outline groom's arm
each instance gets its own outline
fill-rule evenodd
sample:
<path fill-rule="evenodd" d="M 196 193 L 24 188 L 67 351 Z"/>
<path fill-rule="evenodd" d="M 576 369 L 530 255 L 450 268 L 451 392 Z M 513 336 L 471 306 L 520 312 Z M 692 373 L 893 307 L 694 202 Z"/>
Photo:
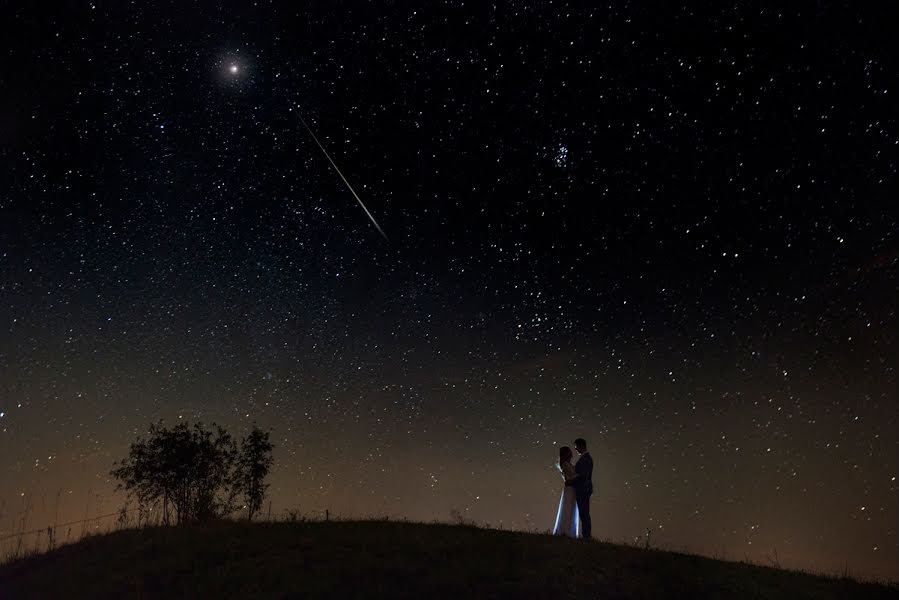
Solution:
<path fill-rule="evenodd" d="M 577 486 L 581 484 L 582 480 L 586 475 L 586 473 L 581 473 L 587 463 L 580 460 L 574 466 L 576 475 L 571 479 L 567 481 L 565 485 Z"/>

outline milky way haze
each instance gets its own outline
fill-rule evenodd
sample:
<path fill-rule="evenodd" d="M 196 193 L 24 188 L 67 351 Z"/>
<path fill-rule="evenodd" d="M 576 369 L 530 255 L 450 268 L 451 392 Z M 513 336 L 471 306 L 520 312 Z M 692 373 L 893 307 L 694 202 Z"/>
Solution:
<path fill-rule="evenodd" d="M 4 7 L 0 110 L 0 537 L 18 529 L 26 513 L 28 528 L 114 512 L 126 500 L 108 476 L 113 463 L 157 419 L 217 422 L 239 436 L 256 423 L 273 431 L 272 511 L 449 520 L 451 514 L 505 528 L 545 531 L 551 527 L 559 498 L 558 446 L 585 436 L 595 460 L 594 535 L 628 543 L 650 530 L 653 545 L 708 554 L 809 569 L 899 579 L 899 384 L 899 209 L 896 198 L 899 151 L 899 71 L 890 41 L 893 20 L 855 3 L 740 4 L 706 9 L 530 2 L 498 4 L 324 2 L 200 7 L 78 2 L 50 13 L 42 2 Z M 300 112 L 390 240 L 381 236 L 296 117 Z"/>

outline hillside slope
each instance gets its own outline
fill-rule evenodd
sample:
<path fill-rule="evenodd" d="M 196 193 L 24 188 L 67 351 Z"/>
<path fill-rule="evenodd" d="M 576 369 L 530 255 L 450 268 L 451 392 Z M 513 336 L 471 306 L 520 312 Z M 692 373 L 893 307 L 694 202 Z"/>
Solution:
<path fill-rule="evenodd" d="M 144 597 L 389 598 L 525 598 L 897 598 L 897 589 L 686 555 L 599 543 L 587 543 L 548 536 L 444 525 L 370 521 L 318 523 L 225 523 L 193 528 L 155 528 L 122 531 L 90 538 L 55 551 L 0 566 L 0 598 Z"/>

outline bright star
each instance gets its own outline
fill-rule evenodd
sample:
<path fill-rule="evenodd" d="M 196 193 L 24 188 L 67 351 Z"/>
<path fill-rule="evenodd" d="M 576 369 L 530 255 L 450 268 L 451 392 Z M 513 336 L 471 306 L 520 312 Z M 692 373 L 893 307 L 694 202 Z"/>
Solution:
<path fill-rule="evenodd" d="M 247 58 L 235 52 L 225 55 L 219 57 L 215 64 L 216 75 L 220 83 L 235 90 L 241 90 L 248 84 L 253 72 L 253 65 Z"/>

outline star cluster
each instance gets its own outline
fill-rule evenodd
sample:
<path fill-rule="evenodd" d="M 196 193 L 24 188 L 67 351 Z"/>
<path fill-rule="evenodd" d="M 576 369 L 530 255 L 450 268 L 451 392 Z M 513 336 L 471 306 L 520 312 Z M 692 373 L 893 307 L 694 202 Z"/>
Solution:
<path fill-rule="evenodd" d="M 14 532 L 25 514 L 34 527 L 112 512 L 123 502 L 107 473 L 155 419 L 217 422 L 239 435 L 255 422 L 273 431 L 272 512 L 449 519 L 452 514 L 506 528 L 541 531 L 550 528 L 561 488 L 553 463 L 559 446 L 585 436 L 595 460 L 594 532 L 602 538 L 630 542 L 651 528 L 653 544 L 739 560 L 777 558 L 783 566 L 899 579 L 899 442 L 897 366 L 899 255 L 897 67 L 886 19 L 873 8 L 827 4 L 650 9 L 639 5 L 566 7 L 553 3 L 387 5 L 349 2 L 338 13 L 327 3 L 231 9 L 72 5 L 51 19 L 23 7 L 6 10 L 12 27 L 0 103 L 0 533 Z M 296 117 L 307 121 L 390 239 L 382 239 Z"/>

